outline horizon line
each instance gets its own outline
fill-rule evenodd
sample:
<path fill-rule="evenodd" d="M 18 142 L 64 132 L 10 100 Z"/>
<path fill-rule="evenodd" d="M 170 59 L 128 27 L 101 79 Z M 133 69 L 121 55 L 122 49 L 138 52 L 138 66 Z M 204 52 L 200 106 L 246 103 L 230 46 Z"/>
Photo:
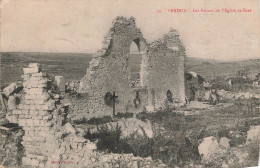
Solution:
<path fill-rule="evenodd" d="M 88 52 L 90 53 L 86 52 L 50 52 L 34 51 L 0 51 L 0 55 L 2 53 L 38 53 L 47 54 L 45 53 L 54 54 L 87 54 L 92 55 L 96 53 L 95 51 L 94 53 Z M 209 58 L 201 58 L 197 57 L 187 56 L 189 58 L 202 59 L 203 61 L 203 59 L 215 61 L 219 61 L 232 62 L 241 61 L 252 60 L 256 60 L 260 59 L 260 58 L 255 58 L 239 59 L 225 59 Z"/>

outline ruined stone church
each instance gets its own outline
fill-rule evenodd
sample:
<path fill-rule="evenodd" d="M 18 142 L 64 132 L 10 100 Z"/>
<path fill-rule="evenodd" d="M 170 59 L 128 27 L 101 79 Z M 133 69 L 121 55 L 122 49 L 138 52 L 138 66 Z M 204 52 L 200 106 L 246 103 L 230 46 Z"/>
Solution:
<path fill-rule="evenodd" d="M 112 115 L 112 107 L 115 113 L 135 112 L 134 113 L 145 111 L 153 111 L 166 108 L 180 106 L 184 104 L 185 100 L 184 70 L 185 54 L 185 48 L 183 44 L 180 40 L 178 32 L 172 29 L 168 34 L 166 34 L 161 38 L 151 43 L 148 43 L 141 32 L 136 26 L 134 17 L 128 19 L 124 17 L 118 17 L 113 21 L 113 25 L 105 37 L 103 44 L 102 49 L 95 53 L 85 76 L 81 79 L 80 86 L 80 91 L 88 93 L 88 113 L 94 113 L 98 115 Z M 141 57 L 139 80 L 133 81 L 131 73 L 134 67 L 129 62 L 132 55 L 129 48 L 133 42 L 138 46 L 138 56 Z"/>

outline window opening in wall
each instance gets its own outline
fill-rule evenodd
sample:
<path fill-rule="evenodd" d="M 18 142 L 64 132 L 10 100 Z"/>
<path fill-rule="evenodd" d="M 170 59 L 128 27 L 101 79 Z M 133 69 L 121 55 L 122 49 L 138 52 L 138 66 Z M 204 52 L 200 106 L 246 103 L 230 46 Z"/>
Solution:
<path fill-rule="evenodd" d="M 142 54 L 140 54 L 139 39 L 135 39 L 137 40 L 133 40 L 130 46 L 130 53 L 128 55 L 128 62 L 131 72 L 131 77 L 132 87 L 139 87 L 140 85 L 140 74 L 141 68 Z"/>

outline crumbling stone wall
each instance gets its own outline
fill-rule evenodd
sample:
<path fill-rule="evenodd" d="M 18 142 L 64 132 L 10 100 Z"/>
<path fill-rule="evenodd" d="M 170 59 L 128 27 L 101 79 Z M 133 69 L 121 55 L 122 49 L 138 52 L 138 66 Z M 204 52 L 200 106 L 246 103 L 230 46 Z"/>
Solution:
<path fill-rule="evenodd" d="M 28 68 L 24 68 L 23 83 L 25 93 L 24 98 L 18 108 L 13 110 L 12 114 L 17 116 L 17 120 L 20 127 L 21 126 L 25 132 L 22 143 L 25 149 L 25 155 L 22 159 L 22 165 L 29 165 L 39 167 L 46 167 L 46 162 L 49 156 L 55 152 L 54 150 L 56 146 L 56 141 L 53 137 L 55 133 L 54 127 L 61 124 L 62 120 L 55 106 L 55 101 L 50 95 L 47 89 L 48 78 L 46 77 L 46 73 L 41 72 L 41 67 L 35 63 L 31 63 Z"/>
<path fill-rule="evenodd" d="M 133 100 L 129 99 L 133 93 L 131 86 L 131 81 L 130 68 L 128 65 L 128 55 L 130 52 L 130 44 L 134 41 L 139 45 L 140 50 L 144 50 L 146 42 L 140 30 L 136 28 L 134 18 L 127 19 L 122 17 L 118 17 L 113 23 L 113 26 L 108 33 L 105 38 L 102 49 L 95 54 L 92 61 L 90 62 L 90 66 L 85 77 L 81 81 L 82 85 L 81 90 L 85 90 L 89 93 L 90 101 L 88 108 L 90 111 L 90 113 L 96 113 L 102 115 L 112 115 L 112 107 L 108 106 L 104 103 L 104 97 L 107 92 L 113 93 L 114 90 L 118 97 L 116 107 L 116 112 L 124 113 L 129 106 L 133 106 Z"/>
<path fill-rule="evenodd" d="M 88 95 L 86 94 L 80 94 L 74 95 L 66 94 L 65 98 L 64 96 L 63 104 L 64 104 L 68 103 L 69 104 L 67 108 L 68 108 L 67 121 L 68 121 L 72 122 L 76 120 L 80 120 L 84 118 L 86 118 L 86 113 L 87 113 L 89 114 L 88 118 L 91 118 L 96 116 L 91 116 L 88 112 L 87 108 L 85 107 L 88 107 L 88 101 L 89 103 Z"/>
<path fill-rule="evenodd" d="M 15 153 L 21 149 L 14 148 L 11 152 L 17 154 L 17 158 L 13 159 L 17 162 L 11 165 L 20 165 L 21 164 L 26 167 L 43 167 L 54 168 L 77 167 L 81 168 L 86 167 L 116 167 L 124 165 L 132 167 L 136 167 L 136 164 L 144 167 L 148 165 L 152 167 L 167 167 L 160 161 L 152 161 L 151 158 L 145 158 L 135 157 L 131 154 L 109 154 L 97 151 L 96 143 L 91 142 L 83 137 L 85 134 L 79 130 L 75 129 L 73 125 L 67 122 L 67 102 L 54 90 L 53 83 L 41 69 L 41 66 L 36 63 L 30 63 L 28 68 L 24 68 L 23 83 L 23 88 L 24 95 L 18 107 L 9 111 L 10 115 L 9 122 L 17 122 L 20 127 L 22 127 L 24 134 L 19 135 L 19 144 L 22 144 L 24 150 L 20 154 Z M 0 161 L 2 162 L 6 157 L 1 155 Z M 4 153 L 10 154 L 10 151 L 5 150 Z M 87 94 L 86 97 L 77 97 L 81 99 L 87 98 Z M 61 100 L 56 100 L 59 96 Z M 6 145 L 14 145 L 10 143 Z M 16 117 L 16 120 L 11 119 Z"/>
<path fill-rule="evenodd" d="M 180 40 L 179 35 L 177 31 L 172 29 L 168 34 L 164 35 L 164 37 L 154 42 L 149 46 L 148 59 L 148 64 L 149 66 L 146 72 L 148 77 L 145 83 L 149 88 L 153 89 L 153 93 L 150 94 L 152 98 L 149 100 L 149 104 L 155 106 L 155 110 L 165 106 L 165 102 L 176 104 L 176 103 L 180 105 L 184 104 L 185 100 L 184 72 L 185 50 L 184 46 Z M 167 91 L 171 91 L 172 102 L 167 99 Z"/>
<path fill-rule="evenodd" d="M 165 108 L 165 102 L 168 89 L 171 93 L 174 101 L 169 103 L 173 106 L 178 102 L 181 106 L 185 101 L 184 76 L 184 71 L 185 49 L 179 38 L 177 31 L 173 30 L 162 38 L 150 44 L 147 43 L 139 29 L 136 27 L 134 17 L 129 19 L 122 17 L 118 17 L 113 22 L 113 26 L 109 31 L 104 40 L 102 49 L 97 52 L 90 63 L 90 66 L 87 70 L 86 76 L 81 79 L 80 90 L 88 93 L 89 95 L 88 112 L 98 114 L 99 116 L 112 115 L 112 107 L 106 105 L 104 101 L 104 97 L 107 92 L 113 93 L 114 90 L 117 97 L 116 112 L 140 112 L 144 110 L 153 111 L 160 108 Z M 134 102 L 138 89 L 131 87 L 131 67 L 128 62 L 130 50 L 130 46 L 133 41 L 137 44 L 139 51 L 142 56 L 140 76 L 140 97 L 142 97 L 141 104 L 137 108 Z"/>

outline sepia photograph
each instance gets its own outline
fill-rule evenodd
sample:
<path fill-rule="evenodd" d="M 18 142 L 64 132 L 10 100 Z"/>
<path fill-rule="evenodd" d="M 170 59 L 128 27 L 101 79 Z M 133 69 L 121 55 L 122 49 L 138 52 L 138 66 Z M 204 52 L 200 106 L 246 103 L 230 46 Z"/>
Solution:
<path fill-rule="evenodd" d="M 256 0 L 100 0 L 0 0 L 0 142 L 0 168 L 256 168 L 260 166 L 260 1 Z"/>

